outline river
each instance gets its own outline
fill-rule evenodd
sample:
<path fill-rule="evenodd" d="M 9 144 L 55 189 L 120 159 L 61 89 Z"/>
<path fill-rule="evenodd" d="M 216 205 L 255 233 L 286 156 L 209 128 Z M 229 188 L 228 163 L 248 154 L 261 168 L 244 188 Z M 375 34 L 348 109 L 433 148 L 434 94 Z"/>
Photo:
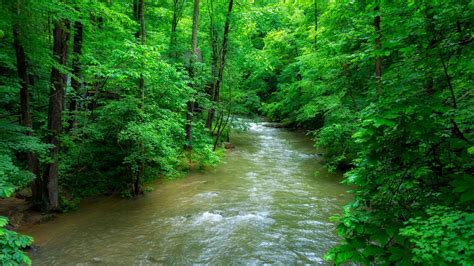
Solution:
<path fill-rule="evenodd" d="M 154 265 L 158 264 L 173 265 L 208 264 L 216 265 L 243 264 L 326 264 L 322 258 L 324 253 L 338 241 L 333 223 L 329 221 L 329 217 L 339 213 L 343 204 L 348 201 L 347 188 L 340 184 L 341 175 L 328 173 L 322 165 L 310 138 L 301 133 L 278 128 L 268 127 L 261 123 L 252 124 L 247 131 L 232 135 L 232 142 L 237 146 L 233 151 L 229 151 L 221 164 L 216 168 L 203 172 L 192 173 L 188 177 L 156 185 L 155 190 L 136 200 L 119 199 L 111 197 L 84 204 L 78 211 L 66 214 L 50 222 L 32 227 L 25 232 L 34 237 L 39 249 L 30 253 L 34 265 Z"/>

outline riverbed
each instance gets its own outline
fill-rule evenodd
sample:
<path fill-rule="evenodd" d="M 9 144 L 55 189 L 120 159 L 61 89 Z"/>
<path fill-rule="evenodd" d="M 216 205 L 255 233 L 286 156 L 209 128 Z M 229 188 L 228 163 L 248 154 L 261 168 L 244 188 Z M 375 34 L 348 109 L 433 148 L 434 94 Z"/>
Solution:
<path fill-rule="evenodd" d="M 339 213 L 343 204 L 348 201 L 347 188 L 340 184 L 341 174 L 329 173 L 322 165 L 322 160 L 313 146 L 312 140 L 301 132 L 267 126 L 263 123 L 252 123 L 247 131 L 233 134 L 231 140 L 236 148 L 228 152 L 219 167 L 202 172 L 195 172 L 184 178 L 159 184 L 143 197 L 135 200 L 119 199 L 112 197 L 86 204 L 77 211 L 63 215 L 53 221 L 30 228 L 24 233 L 34 236 L 38 250 L 30 253 L 34 265 L 154 265 L 158 264 L 171 265 L 209 264 L 216 265 L 243 264 L 326 264 L 323 260 L 324 253 L 338 241 L 334 223 L 328 218 Z"/>

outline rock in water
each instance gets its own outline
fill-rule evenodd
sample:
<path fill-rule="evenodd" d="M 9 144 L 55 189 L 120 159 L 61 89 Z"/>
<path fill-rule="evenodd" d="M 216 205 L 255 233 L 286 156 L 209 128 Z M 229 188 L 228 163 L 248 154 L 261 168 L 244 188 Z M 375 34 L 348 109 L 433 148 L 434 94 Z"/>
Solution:
<path fill-rule="evenodd" d="M 223 145 L 225 149 L 234 149 L 235 147 L 235 145 L 229 142 L 223 142 Z"/>

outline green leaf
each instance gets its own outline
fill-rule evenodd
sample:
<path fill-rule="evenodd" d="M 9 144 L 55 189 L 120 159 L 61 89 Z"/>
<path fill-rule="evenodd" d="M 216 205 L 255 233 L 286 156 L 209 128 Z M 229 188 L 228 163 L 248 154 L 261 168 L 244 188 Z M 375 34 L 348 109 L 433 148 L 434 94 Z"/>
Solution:
<path fill-rule="evenodd" d="M 390 261 L 394 262 L 398 261 L 402 259 L 404 255 L 404 250 L 400 248 L 394 247 L 390 247 L 388 250 L 391 254 L 389 258 Z"/>
<path fill-rule="evenodd" d="M 474 188 L 471 187 L 471 188 L 461 195 L 460 200 L 461 203 L 469 202 L 470 201 L 474 201 Z"/>
<path fill-rule="evenodd" d="M 468 148 L 468 153 L 472 155 L 473 153 L 474 155 L 474 146 L 472 146 Z"/>
<path fill-rule="evenodd" d="M 375 127 L 387 126 L 388 127 L 395 127 L 396 123 L 390 120 L 389 120 L 382 118 L 377 118 L 373 120 Z"/>
<path fill-rule="evenodd" d="M 1 216 L 0 217 L 0 227 L 3 227 L 7 225 L 8 223 L 8 218 Z"/>

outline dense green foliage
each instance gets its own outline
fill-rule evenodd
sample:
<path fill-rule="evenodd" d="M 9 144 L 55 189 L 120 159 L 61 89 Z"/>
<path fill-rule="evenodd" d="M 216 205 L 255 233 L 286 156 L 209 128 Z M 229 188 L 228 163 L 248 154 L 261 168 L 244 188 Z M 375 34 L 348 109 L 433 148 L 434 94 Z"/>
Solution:
<path fill-rule="evenodd" d="M 270 88 L 276 82 L 276 88 L 263 108 L 270 117 L 291 125 L 301 125 L 313 129 L 316 145 L 325 150 L 326 163 L 333 168 L 349 168 L 345 182 L 354 186 L 354 198 L 339 219 L 338 232 L 345 241 L 328 253 L 327 258 L 338 263 L 349 261 L 366 264 L 457 264 L 470 265 L 474 262 L 473 247 L 472 207 L 474 198 L 473 159 L 472 155 L 474 110 L 472 90 L 472 29 L 473 7 L 471 1 L 308 1 L 306 6 L 300 3 L 272 6 L 289 15 L 275 18 L 279 23 L 266 35 L 264 48 L 260 54 L 270 63 L 258 75 L 274 76 L 266 82 Z M 381 72 L 375 70 L 379 62 Z"/>
<path fill-rule="evenodd" d="M 406 227 L 400 230 L 400 234 L 408 239 L 414 244 L 413 253 L 414 254 L 413 261 L 419 263 L 423 263 L 436 264 L 442 261 L 448 264 L 457 263 L 469 265 L 472 260 L 474 250 L 471 246 L 474 235 L 474 214 L 470 213 L 453 210 L 449 208 L 437 206 L 427 209 L 428 219 L 423 219 L 420 217 L 414 218 L 409 220 Z"/>
<path fill-rule="evenodd" d="M 118 192 L 125 196 L 137 196 L 143 192 L 142 184 L 160 177 L 173 178 L 194 167 L 201 168 L 217 164 L 220 155 L 212 150 L 220 141 L 233 113 L 247 113 L 245 107 L 232 109 L 246 98 L 238 85 L 241 79 L 238 64 L 230 61 L 225 69 L 220 102 L 212 102 L 208 88 L 217 76 L 211 76 L 211 69 L 219 65 L 221 60 L 212 61 L 210 46 L 214 45 L 221 49 L 228 1 L 201 3 L 201 18 L 198 35 L 198 43 L 203 59 L 195 62 L 193 78 L 189 69 L 193 7 L 191 1 L 39 1 L 1 1 L 0 16 L 0 95 L 0 196 L 4 198 L 31 186 L 33 203 L 44 210 L 72 209 L 78 199 L 92 195 Z M 13 232 L 3 229 L 1 247 L 6 255 L 1 260 L 23 261 L 20 249 L 28 244 Z M 190 142 L 185 138 L 186 106 L 191 100 L 196 103 L 195 117 L 192 121 L 192 150 L 186 149 Z M 232 40 L 229 57 L 233 57 L 245 43 L 244 37 Z M 205 127 L 207 111 L 212 105 L 216 110 L 215 123 L 210 125 L 212 133 Z"/>
<path fill-rule="evenodd" d="M 21 235 L 13 231 L 8 230 L 4 228 L 8 223 L 8 219 L 0 216 L 0 246 L 2 247 L 2 251 L 0 255 L 0 260 L 2 263 L 2 265 L 17 265 L 22 264 L 31 265 L 31 261 L 28 256 L 21 250 L 32 244 L 33 240 L 31 237 L 27 236 Z"/>
<path fill-rule="evenodd" d="M 193 1 L 108 0 L 50 1 L 15 0 L 2 2 L 0 16 L 0 197 L 8 197 L 16 191 L 32 186 L 32 201 L 46 209 L 55 210 L 55 192 L 66 209 L 77 199 L 95 194 L 119 192 L 126 196 L 136 196 L 142 193 L 142 184 L 161 176 L 174 177 L 195 166 L 202 167 L 216 164 L 218 157 L 214 150 L 230 129 L 236 115 L 263 115 L 289 126 L 305 127 L 313 134 L 316 147 L 323 149 L 328 168 L 347 170 L 345 182 L 353 187 L 353 199 L 338 219 L 338 230 L 343 242 L 328 252 L 326 258 L 338 264 L 348 261 L 365 264 L 453 264 L 472 265 L 474 261 L 473 203 L 474 199 L 473 159 L 474 119 L 472 45 L 473 5 L 471 1 L 335 1 L 313 0 L 287 1 L 201 1 L 199 25 L 193 32 Z M 3 261 L 28 262 L 20 250 L 32 241 L 5 229 L 6 221 L 2 217 L 0 233 Z M 190 44 L 194 32 L 197 36 L 197 49 Z M 55 185 L 55 170 L 60 175 Z"/>

